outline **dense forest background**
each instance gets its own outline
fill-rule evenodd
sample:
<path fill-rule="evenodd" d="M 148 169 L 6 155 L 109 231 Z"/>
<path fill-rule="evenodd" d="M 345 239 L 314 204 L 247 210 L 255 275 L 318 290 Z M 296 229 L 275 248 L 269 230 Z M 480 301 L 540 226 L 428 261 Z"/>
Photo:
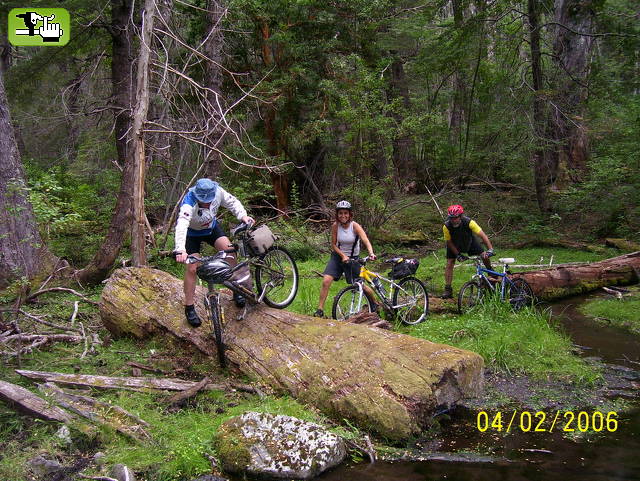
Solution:
<path fill-rule="evenodd" d="M 2 286 L 64 256 L 76 270 L 76 279 L 89 283 L 103 280 L 122 248 L 130 248 L 134 264 L 145 264 L 148 247 L 170 249 L 173 208 L 195 177 L 211 176 L 244 202 L 254 214 L 269 217 L 283 215 L 295 222 L 330 218 L 334 200 L 348 197 L 371 229 L 388 220 L 389 206 L 413 195 L 436 196 L 474 186 L 521 191 L 529 203 L 506 202 L 499 210 L 501 224 L 567 231 L 583 237 L 620 236 L 637 240 L 640 232 L 640 5 L 632 0 L 445 0 L 431 1 L 355 0 L 344 1 L 286 0 L 112 0 L 99 3 L 76 0 L 56 3 L 71 12 L 72 40 L 62 48 L 13 47 L 7 43 L 6 21 L 1 24 L 0 61 L 4 88 L 0 89 L 1 209 L 8 214 L 0 225 Z M 3 18 L 21 3 L 8 0 L 0 8 Z M 28 6 L 52 6 L 35 0 Z"/>

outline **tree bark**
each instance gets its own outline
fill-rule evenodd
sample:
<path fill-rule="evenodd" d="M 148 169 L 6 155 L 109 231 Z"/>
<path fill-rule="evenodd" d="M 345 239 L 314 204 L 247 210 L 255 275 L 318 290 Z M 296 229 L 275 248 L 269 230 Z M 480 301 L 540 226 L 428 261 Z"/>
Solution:
<path fill-rule="evenodd" d="M 29 415 L 35 417 L 49 421 L 55 421 L 63 423 L 67 423 L 73 421 L 76 417 L 55 406 L 51 406 L 50 402 L 36 395 L 23 387 L 0 380 L 0 399 L 9 403 L 16 407 L 16 409 Z"/>
<path fill-rule="evenodd" d="M 547 133 L 545 113 L 545 105 L 542 92 L 543 86 L 541 55 L 541 47 L 538 4 L 538 0 L 528 0 L 528 20 L 530 36 L 531 62 L 533 95 L 533 108 L 534 132 L 536 136 L 533 157 L 534 180 L 537 200 L 540 211 L 545 214 L 551 210 L 548 195 L 549 186 L 555 179 L 557 167 L 552 157 L 553 153 L 547 145 Z"/>
<path fill-rule="evenodd" d="M 30 280 L 54 266 L 57 260 L 43 243 L 37 228 L 35 216 L 28 195 L 24 172 L 11 122 L 2 74 L 0 76 L 0 212 L 4 212 L 0 217 L 0 289 L 4 288 L 14 280 L 24 278 Z"/>
<path fill-rule="evenodd" d="M 411 106 L 407 81 L 402 60 L 397 59 L 391 64 L 390 71 L 390 79 L 389 100 L 392 101 L 398 99 L 402 110 L 394 111 L 392 115 L 396 123 L 397 133 L 392 142 L 393 152 L 393 161 L 397 174 L 397 180 L 396 184 L 401 186 L 415 179 L 416 175 L 415 166 L 415 162 L 413 157 L 414 143 L 410 135 L 402 132 L 405 115 L 405 111 L 409 110 Z"/>
<path fill-rule="evenodd" d="M 518 273 L 515 277 L 522 277 L 530 284 L 537 298 L 544 300 L 551 300 L 591 291 L 605 286 L 630 284 L 638 282 L 640 269 L 640 251 L 593 263 L 580 265 L 561 266 L 554 268 Z"/>
<path fill-rule="evenodd" d="M 289 191 L 290 187 L 288 174 L 277 171 L 272 171 L 270 175 L 276 199 L 276 206 L 280 215 L 286 215 L 289 209 Z M 264 118 L 265 131 L 268 144 L 268 152 L 271 157 L 276 158 L 280 155 L 281 151 L 277 136 L 276 127 L 276 110 L 273 103 L 266 104 L 266 111 Z M 273 68 L 275 61 L 275 57 L 270 44 L 271 40 L 270 28 L 265 18 L 257 18 L 256 21 L 260 36 L 262 57 L 264 65 L 269 69 Z"/>
<path fill-rule="evenodd" d="M 433 414 L 442 406 L 450 406 L 462 397 L 474 395 L 483 387 L 482 358 L 475 353 L 375 328 L 329 320 L 323 320 L 259 305 L 253 308 L 242 321 L 236 320 L 238 311 L 228 295 L 222 295 L 225 317 L 224 334 L 228 363 L 233 371 L 259 380 L 280 391 L 313 405 L 338 420 L 346 418 L 363 428 L 373 430 L 393 440 L 406 439 L 417 434 L 428 425 Z M 196 310 L 205 322 L 200 329 L 190 328 L 185 321 L 180 302 L 183 283 L 165 272 L 143 268 L 126 268 L 115 271 L 103 291 L 100 310 L 103 323 L 115 336 L 130 335 L 140 338 L 161 334 L 165 342 L 172 340 L 191 346 L 208 355 L 215 355 L 215 347 L 205 309 L 201 302 L 196 302 Z M 203 299 L 204 288 L 198 287 L 196 299 Z"/>
<path fill-rule="evenodd" d="M 155 0 L 145 0 L 144 8 L 142 16 L 142 34 L 137 69 L 136 103 L 133 114 L 133 120 L 131 140 L 132 147 L 130 151 L 132 158 L 128 161 L 133 164 L 133 218 L 131 238 L 132 262 L 133 266 L 143 266 L 147 264 L 146 251 L 146 218 L 144 206 L 145 190 L 146 165 L 144 135 L 143 129 L 147 116 L 149 101 L 149 59 L 151 52 L 152 35 L 155 12 Z"/>
<path fill-rule="evenodd" d="M 115 113 L 115 140 L 119 162 L 123 167 L 120 188 L 111 220 L 106 236 L 98 251 L 90 263 L 82 269 L 76 272 L 76 277 L 81 283 L 96 284 L 104 280 L 113 267 L 126 236 L 130 233 L 133 203 L 133 189 L 134 173 L 133 164 L 129 160 L 128 132 L 131 126 L 132 97 L 134 60 L 132 54 L 133 32 L 129 21 L 133 14 L 133 0 L 111 0 L 112 8 L 112 22 L 109 30 L 112 36 L 112 82 Z"/>
<path fill-rule="evenodd" d="M 586 172 L 589 153 L 586 129 L 582 120 L 586 97 L 588 91 L 587 82 L 594 39 L 591 35 L 595 17 L 592 0 L 555 0 L 555 37 L 553 45 L 554 61 L 558 69 L 557 108 L 553 109 L 552 120 L 559 144 L 556 154 L 559 172 L 565 173 L 566 182 L 580 181 Z M 581 35 L 574 32 L 580 32 L 586 35 Z"/>

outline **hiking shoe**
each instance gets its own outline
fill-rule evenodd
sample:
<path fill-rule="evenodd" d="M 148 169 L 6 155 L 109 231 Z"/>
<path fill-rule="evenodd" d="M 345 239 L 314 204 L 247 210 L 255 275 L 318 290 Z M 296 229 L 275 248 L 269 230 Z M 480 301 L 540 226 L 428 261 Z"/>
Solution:
<path fill-rule="evenodd" d="M 244 307 L 246 304 L 246 299 L 243 295 L 236 293 L 233 294 L 233 299 L 237 307 L 240 308 Z"/>
<path fill-rule="evenodd" d="M 324 318 L 325 316 L 324 311 L 322 309 L 318 309 L 313 313 L 314 317 Z"/>
<path fill-rule="evenodd" d="M 187 305 L 189 306 L 185 306 L 185 315 L 188 322 L 192 327 L 198 327 L 201 325 L 201 321 L 196 312 L 195 309 L 194 305 Z"/>
<path fill-rule="evenodd" d="M 439 297 L 442 299 L 452 299 L 453 297 L 453 292 L 451 286 L 445 286 L 445 288 L 444 292 L 442 296 Z"/>

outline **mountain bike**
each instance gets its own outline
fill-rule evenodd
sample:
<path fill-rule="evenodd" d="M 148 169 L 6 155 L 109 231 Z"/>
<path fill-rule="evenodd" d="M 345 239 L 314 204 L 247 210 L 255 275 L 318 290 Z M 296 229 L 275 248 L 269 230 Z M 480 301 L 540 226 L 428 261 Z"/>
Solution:
<path fill-rule="evenodd" d="M 186 264 L 200 263 L 196 272 L 199 278 L 206 282 L 208 287 L 204 300 L 211 323 L 221 367 L 226 367 L 225 348 L 223 337 L 223 327 L 225 323 L 224 310 L 220 302 L 220 292 L 215 285 L 221 285 L 245 297 L 250 304 L 255 305 L 262 302 L 271 307 L 283 309 L 292 303 L 297 293 L 299 282 L 299 276 L 297 266 L 291 254 L 283 247 L 274 245 L 264 248 L 260 254 L 251 243 L 251 226 L 244 223 L 231 231 L 232 238 L 237 239 L 238 243 L 231 248 L 220 251 L 213 255 L 204 257 L 188 256 Z M 225 259 L 235 253 L 247 259 L 232 267 Z M 252 275 L 257 288 L 255 292 L 244 285 Z M 248 271 L 247 273 L 235 279 L 237 272 Z M 243 319 L 246 314 L 246 307 L 239 319 Z"/>
<path fill-rule="evenodd" d="M 483 302 L 485 298 L 492 294 L 499 297 L 502 302 L 508 301 L 514 310 L 519 310 L 527 306 L 533 305 L 535 298 L 533 291 L 529 284 L 523 278 L 514 278 L 512 273 L 509 269 L 509 264 L 515 263 L 515 258 L 502 258 L 498 259 L 503 265 L 503 272 L 498 272 L 485 268 L 481 256 L 473 256 L 469 258 L 475 262 L 476 271 L 471 280 L 465 283 L 460 290 L 458 297 L 458 309 L 461 313 Z M 491 280 L 487 275 L 495 277 Z"/>
<path fill-rule="evenodd" d="M 422 322 L 428 315 L 429 302 L 427 290 L 424 284 L 418 279 L 409 274 L 405 275 L 400 274 L 398 279 L 389 279 L 364 267 L 370 257 L 348 261 L 360 265 L 359 275 L 352 284 L 340 290 L 334 299 L 332 310 L 333 319 L 345 320 L 361 312 L 375 312 L 377 308 L 375 302 L 367 297 L 364 290 L 365 283 L 370 285 L 376 295 L 382 303 L 383 307 L 394 317 L 403 323 L 411 325 Z M 390 264 L 397 265 L 407 261 L 401 258 L 394 258 L 385 261 Z M 406 272 L 414 273 L 417 268 L 417 262 L 415 262 L 415 270 Z"/>

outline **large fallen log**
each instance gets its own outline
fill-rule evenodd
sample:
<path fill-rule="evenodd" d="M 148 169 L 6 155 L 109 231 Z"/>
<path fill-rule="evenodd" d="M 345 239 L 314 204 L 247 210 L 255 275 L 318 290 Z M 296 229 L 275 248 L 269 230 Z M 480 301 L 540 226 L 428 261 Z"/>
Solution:
<path fill-rule="evenodd" d="M 638 274 L 640 270 L 640 251 L 596 262 L 579 265 L 566 265 L 534 271 L 528 271 L 516 274 L 519 277 L 523 277 L 531 286 L 538 299 L 547 300 L 557 299 L 577 294 L 589 292 L 604 286 L 619 285 L 624 285 L 638 282 Z"/>
<path fill-rule="evenodd" d="M 222 296 L 227 322 L 224 327 L 226 351 L 231 370 L 251 377 L 313 405 L 339 420 L 346 418 L 363 428 L 375 431 L 391 439 L 404 439 L 417 434 L 430 423 L 431 418 L 442 406 L 450 406 L 463 397 L 475 395 L 483 385 L 483 359 L 475 353 L 375 328 L 306 316 L 260 306 L 248 313 L 244 320 L 237 321 L 238 311 L 230 300 L 230 296 Z M 182 282 L 165 272 L 142 268 L 124 268 L 114 272 L 103 291 L 100 306 L 101 317 L 106 327 L 115 335 L 129 335 L 141 338 L 159 334 L 168 339 L 178 339 L 208 355 L 215 355 L 215 345 L 201 300 L 205 291 L 199 286 L 196 295 L 196 310 L 204 322 L 199 329 L 190 328 L 184 318 L 182 303 Z"/>

